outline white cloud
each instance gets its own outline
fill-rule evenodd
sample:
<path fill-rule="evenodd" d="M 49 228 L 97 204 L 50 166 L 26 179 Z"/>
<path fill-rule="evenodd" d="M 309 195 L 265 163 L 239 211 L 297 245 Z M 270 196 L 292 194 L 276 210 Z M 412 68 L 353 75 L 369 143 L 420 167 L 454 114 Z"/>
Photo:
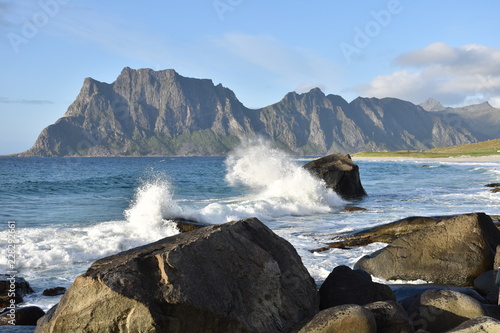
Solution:
<path fill-rule="evenodd" d="M 395 59 L 395 63 L 403 68 L 392 73 L 375 77 L 369 84 L 356 86 L 355 91 L 364 96 L 387 97 L 396 97 L 418 103 L 422 102 L 429 97 L 435 98 L 444 104 L 452 106 L 478 103 L 488 101 L 496 106 L 500 106 L 500 49 L 474 44 L 455 47 L 439 42 L 427 46 L 421 49 L 402 54 Z"/>

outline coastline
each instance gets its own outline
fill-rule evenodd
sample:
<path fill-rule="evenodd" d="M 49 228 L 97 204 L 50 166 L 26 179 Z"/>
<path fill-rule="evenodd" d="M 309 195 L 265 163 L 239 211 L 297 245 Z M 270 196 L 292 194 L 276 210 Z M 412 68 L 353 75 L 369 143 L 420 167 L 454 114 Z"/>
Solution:
<path fill-rule="evenodd" d="M 500 155 L 474 156 L 467 156 L 467 155 L 456 157 L 450 157 L 444 158 L 440 157 L 434 158 L 428 158 L 406 157 L 392 157 L 388 156 L 372 157 L 368 157 L 352 155 L 352 160 L 355 161 L 405 161 L 440 162 L 480 162 L 484 163 L 493 162 L 500 163 Z"/>

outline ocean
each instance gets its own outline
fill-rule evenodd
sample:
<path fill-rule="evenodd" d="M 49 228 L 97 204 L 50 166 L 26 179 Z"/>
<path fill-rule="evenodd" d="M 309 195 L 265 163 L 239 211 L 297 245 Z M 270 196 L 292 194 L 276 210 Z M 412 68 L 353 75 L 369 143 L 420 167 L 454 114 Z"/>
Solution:
<path fill-rule="evenodd" d="M 42 296 L 43 289 L 60 286 L 68 288 L 77 275 L 84 273 L 94 260 L 179 233 L 171 219 L 180 217 L 207 223 L 219 223 L 251 217 L 257 217 L 279 235 L 294 245 L 311 275 L 319 285 L 337 265 L 353 266 L 359 258 L 386 245 L 379 243 L 352 249 L 333 249 L 319 253 L 309 251 L 323 246 L 339 233 L 387 223 L 406 217 L 419 215 L 428 216 L 481 212 L 500 216 L 500 193 L 491 193 L 485 184 L 500 182 L 500 162 L 411 161 L 354 161 L 359 165 L 361 181 L 369 196 L 359 200 L 345 201 L 299 167 L 315 158 L 289 156 L 278 150 L 261 144 L 240 147 L 227 157 L 147 157 L 115 158 L 0 158 L 0 273 L 12 271 L 28 280 L 35 292 L 25 298 L 25 305 L 37 305 L 46 311 L 59 301 L 59 297 Z M 14 263 L 9 255 L 9 241 L 13 241 L 12 228 L 14 231 L 16 256 Z M 343 209 L 347 205 L 362 207 L 367 210 L 350 212 Z"/>

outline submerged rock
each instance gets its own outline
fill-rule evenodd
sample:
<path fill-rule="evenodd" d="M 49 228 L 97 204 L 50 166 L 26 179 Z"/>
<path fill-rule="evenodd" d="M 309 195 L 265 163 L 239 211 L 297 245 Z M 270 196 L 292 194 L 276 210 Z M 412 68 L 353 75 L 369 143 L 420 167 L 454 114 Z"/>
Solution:
<path fill-rule="evenodd" d="M 62 287 L 56 287 L 54 288 L 49 288 L 44 290 L 42 294 L 42 295 L 47 296 L 58 296 L 63 294 L 66 292 L 66 288 Z"/>
<path fill-rule="evenodd" d="M 247 219 L 241 221 L 209 226 L 163 239 L 157 242 L 96 261 L 84 275 L 78 277 L 62 298 L 58 306 L 40 321 L 37 332 L 76 332 L 80 331 L 113 332 L 117 331 L 146 332 L 289 332 L 293 326 L 317 313 L 318 295 L 315 284 L 292 245 L 275 234 L 257 219 Z"/>
<path fill-rule="evenodd" d="M 353 267 L 363 269 L 375 276 L 388 280 L 416 280 L 420 279 L 437 283 L 461 286 L 472 286 L 475 278 L 492 268 L 496 246 L 500 244 L 500 232 L 493 223 L 490 217 L 483 213 L 474 213 L 461 215 L 442 222 L 433 227 L 399 238 L 384 248 L 372 254 L 361 258 Z"/>
<path fill-rule="evenodd" d="M 361 184 L 358 165 L 354 163 L 349 154 L 332 154 L 327 156 L 310 162 L 303 166 L 307 170 L 319 178 L 325 181 L 327 187 L 332 189 L 344 199 L 349 199 L 360 198 L 367 195 L 367 194 Z"/>

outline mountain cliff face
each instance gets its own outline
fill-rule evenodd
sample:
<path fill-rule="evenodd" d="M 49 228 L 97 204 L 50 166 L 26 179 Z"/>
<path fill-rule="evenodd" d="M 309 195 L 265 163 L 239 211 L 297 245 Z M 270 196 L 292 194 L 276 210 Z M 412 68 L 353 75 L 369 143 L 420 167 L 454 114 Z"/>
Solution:
<path fill-rule="evenodd" d="M 423 149 L 476 142 L 478 137 L 465 122 L 449 121 L 450 117 L 444 112 L 429 112 L 420 106 L 394 98 L 359 98 L 349 103 L 339 96 L 325 94 L 317 88 L 305 94 L 289 93 L 278 103 L 259 109 L 246 108 L 229 88 L 213 84 L 212 80 L 187 78 L 177 74 L 174 70 L 154 71 L 150 69 L 135 70 L 126 67 L 115 81 L 110 84 L 87 78 L 77 98 L 61 119 L 43 130 L 33 147 L 20 156 L 132 156 L 155 155 L 225 155 L 244 138 L 261 137 L 270 139 L 280 146 L 296 154 L 318 155 L 334 152 L 354 152 L 365 150 Z M 483 133 L 486 137 L 492 133 Z"/>

